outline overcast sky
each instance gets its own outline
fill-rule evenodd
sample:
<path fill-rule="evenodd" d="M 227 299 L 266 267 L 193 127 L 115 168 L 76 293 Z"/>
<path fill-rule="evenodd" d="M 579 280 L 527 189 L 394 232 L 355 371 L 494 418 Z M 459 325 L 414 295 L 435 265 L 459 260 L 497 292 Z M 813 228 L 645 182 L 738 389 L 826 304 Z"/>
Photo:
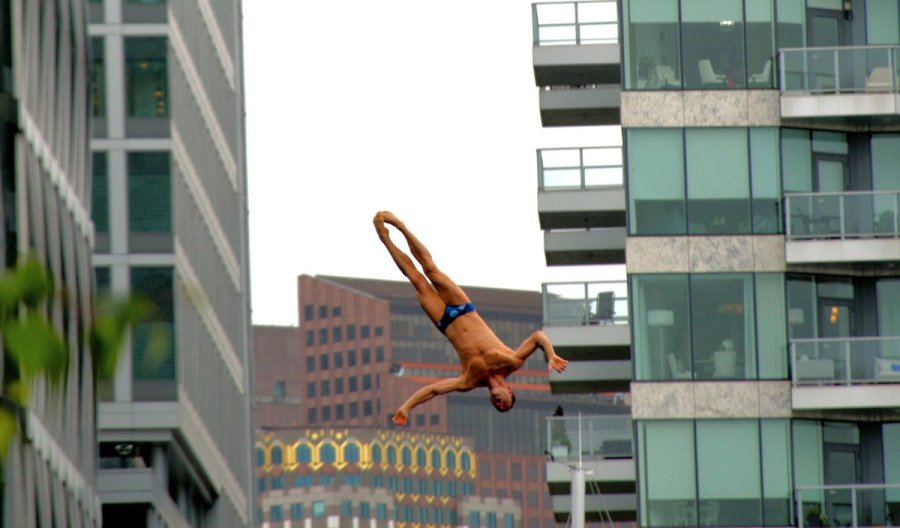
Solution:
<path fill-rule="evenodd" d="M 431 251 L 438 265 L 460 284 L 539 291 L 542 281 L 609 279 L 609 274 L 599 267 L 546 268 L 537 216 L 536 148 L 606 145 L 621 141 L 617 127 L 541 128 L 531 60 L 531 3 L 521 0 L 457 0 L 453 2 L 344 0 L 244 1 L 244 53 L 246 90 L 252 308 L 254 324 L 297 325 L 296 278 L 303 273 L 399 280 L 404 279 L 376 237 L 371 221 L 377 210 L 394 211 Z"/>

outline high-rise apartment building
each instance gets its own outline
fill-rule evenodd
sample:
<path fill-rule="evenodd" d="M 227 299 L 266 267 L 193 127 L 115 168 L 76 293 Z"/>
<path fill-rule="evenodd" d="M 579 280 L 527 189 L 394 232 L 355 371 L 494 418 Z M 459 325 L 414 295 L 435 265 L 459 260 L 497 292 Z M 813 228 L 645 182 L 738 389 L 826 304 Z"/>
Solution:
<path fill-rule="evenodd" d="M 99 415 L 100 488 L 105 522 L 115 525 L 238 527 L 253 523 L 252 440 L 250 409 L 249 296 L 241 20 L 241 2 L 234 0 L 91 0 L 89 13 L 94 62 L 92 84 L 94 185 L 92 206 L 97 236 L 94 261 L 99 285 L 118 293 L 133 292 L 147 296 L 159 307 L 154 320 L 135 327 L 113 382 L 101 387 Z"/>
<path fill-rule="evenodd" d="M 4 269 L 15 265 L 18 258 L 27 253 L 35 254 L 53 277 L 57 290 L 46 305 L 46 314 L 68 347 L 68 363 L 58 386 L 39 376 L 31 382 L 26 405 L 19 408 L 12 383 L 17 377 L 16 364 L 9 358 L 3 358 L 2 398 L 4 410 L 15 414 L 18 431 L 2 464 L 0 525 L 30 528 L 38 526 L 95 527 L 100 525 L 96 475 L 94 364 L 85 337 L 91 323 L 92 304 L 91 249 L 93 233 L 88 206 L 90 185 L 88 76 L 90 51 L 84 16 L 85 4 L 79 1 L 14 0 L 0 3 L 0 166 L 3 227 L 1 242 Z"/>
<path fill-rule="evenodd" d="M 900 112 L 897 107 L 900 39 L 900 4 L 892 0 L 621 0 L 534 5 L 534 66 L 544 125 L 621 124 L 621 180 L 616 181 L 614 149 L 586 148 L 541 151 L 539 207 L 549 264 L 627 264 L 627 286 L 585 284 L 582 292 L 566 294 L 578 313 L 563 302 L 550 303 L 561 317 L 551 330 L 558 344 L 592 350 L 573 366 L 599 383 L 630 381 L 635 457 L 629 474 L 636 497 L 633 513 L 641 526 L 876 526 L 900 523 L 900 349 L 898 340 L 900 232 Z M 595 317 L 609 320 L 608 308 L 627 296 L 628 325 L 581 323 Z M 593 461 L 598 489 L 608 486 L 613 460 L 600 456 Z"/>
<path fill-rule="evenodd" d="M 409 282 L 339 277 L 302 275 L 299 279 L 299 328 L 255 327 L 255 413 L 258 427 L 266 431 L 285 427 L 324 428 L 363 428 L 395 430 L 391 419 L 397 407 L 423 385 L 460 374 L 457 353 L 421 309 Z M 550 395 L 546 362 L 538 352 L 510 380 L 517 397 L 514 411 L 499 414 L 488 401 L 486 390 L 449 394 L 430 401 L 412 411 L 408 431 L 417 434 L 455 435 L 467 439 L 474 452 L 472 498 L 482 502 L 455 509 L 459 525 L 465 525 L 472 511 L 487 514 L 493 508 L 516 508 L 515 525 L 536 528 L 554 526 L 552 503 L 544 475 L 547 428 L 545 420 L 561 405 L 569 415 L 628 412 L 622 405 L 613 406 L 612 397 L 597 395 Z M 464 287 L 482 315 L 503 341 L 515 347 L 541 325 L 541 295 L 536 292 Z M 419 500 L 389 488 L 399 509 L 395 511 L 397 522 L 418 522 L 418 509 L 411 519 L 404 517 L 407 507 L 418 507 Z M 439 524 L 449 524 L 446 515 Z"/>

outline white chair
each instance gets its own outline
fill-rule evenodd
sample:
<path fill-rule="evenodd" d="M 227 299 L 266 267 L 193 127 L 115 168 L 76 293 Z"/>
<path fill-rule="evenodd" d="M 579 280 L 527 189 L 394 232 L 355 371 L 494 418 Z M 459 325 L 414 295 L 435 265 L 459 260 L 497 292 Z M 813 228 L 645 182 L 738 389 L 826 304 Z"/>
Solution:
<path fill-rule="evenodd" d="M 703 59 L 698 61 L 698 67 L 702 84 L 718 84 L 720 85 L 725 83 L 727 78 L 725 75 L 718 74 L 714 71 L 710 59 Z"/>
<path fill-rule="evenodd" d="M 734 378 L 736 374 L 736 351 L 732 349 L 733 350 L 720 350 L 714 351 L 713 357 L 714 363 L 714 371 L 712 377 L 715 378 Z"/>
<path fill-rule="evenodd" d="M 671 353 L 667 355 L 667 358 L 673 381 L 674 380 L 691 380 L 691 371 L 683 371 L 679 369 L 675 355 L 676 354 Z"/>
<path fill-rule="evenodd" d="M 866 92 L 880 92 L 889 91 L 892 89 L 891 82 L 891 72 L 889 67 L 876 67 L 871 71 L 866 80 Z"/>
<path fill-rule="evenodd" d="M 656 75 L 657 87 L 680 87 L 680 79 L 677 78 L 673 67 L 666 65 L 656 65 Z"/>
<path fill-rule="evenodd" d="M 757 74 L 750 74 L 750 84 L 769 84 L 771 81 L 772 59 L 768 59 L 765 64 L 762 71 Z"/>

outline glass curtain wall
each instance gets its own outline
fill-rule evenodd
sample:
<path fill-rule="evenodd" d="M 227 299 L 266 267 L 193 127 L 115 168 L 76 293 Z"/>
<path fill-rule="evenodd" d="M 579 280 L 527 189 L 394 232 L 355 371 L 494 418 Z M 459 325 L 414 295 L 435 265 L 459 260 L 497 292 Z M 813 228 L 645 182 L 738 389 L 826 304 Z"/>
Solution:
<path fill-rule="evenodd" d="M 744 60 L 744 21 L 742 0 L 681 0 L 682 48 L 682 57 L 684 68 L 684 89 L 738 89 L 746 87 L 746 70 Z"/>
<path fill-rule="evenodd" d="M 748 131 L 744 128 L 700 128 L 684 130 L 687 166 L 688 234 L 750 233 L 750 172 L 748 150 Z"/>
<path fill-rule="evenodd" d="M 95 117 L 102 117 L 106 115 L 105 65 L 105 56 L 104 41 L 102 37 L 92 37 L 91 42 L 92 64 L 90 84 L 92 109 L 92 115 Z"/>
<path fill-rule="evenodd" d="M 678 0 L 630 0 L 623 3 L 623 30 L 624 34 L 625 88 L 637 90 L 658 89 L 681 89 L 681 75 L 680 65 Z"/>
<path fill-rule="evenodd" d="M 895 0 L 867 0 L 866 5 L 866 20 L 867 42 L 871 45 L 888 44 L 900 44 L 900 4 Z"/>
<path fill-rule="evenodd" d="M 128 200 L 129 248 L 134 251 L 170 251 L 172 226 L 170 165 L 170 157 L 168 152 L 130 152 L 127 157 L 128 167 Z"/>
<path fill-rule="evenodd" d="M 777 72 L 773 8 L 772 0 L 745 0 L 744 4 L 746 25 L 746 41 L 747 87 L 752 88 L 769 89 L 775 86 L 775 73 Z"/>
<path fill-rule="evenodd" d="M 96 239 L 95 244 L 95 251 L 109 251 L 109 192 L 108 169 L 108 156 L 106 151 L 92 152 L 92 187 L 91 215 L 94 223 Z"/>
<path fill-rule="evenodd" d="M 131 289 L 135 294 L 143 296 L 152 302 L 156 309 L 151 320 L 135 324 L 132 333 L 132 349 L 133 397 L 134 401 L 149 400 L 168 400 L 175 397 L 176 364 L 175 360 L 174 335 L 173 269 L 169 267 L 133 267 L 130 271 Z"/>
<path fill-rule="evenodd" d="M 637 423 L 640 520 L 641 526 L 764 526 L 789 524 L 791 478 L 789 420 L 756 420 L 641 421 Z"/>
<path fill-rule="evenodd" d="M 633 307 L 633 330 L 635 379 L 639 381 L 665 380 L 768 379 L 783 379 L 787 378 L 786 327 L 783 274 L 731 274 L 636 274 L 631 276 Z"/>
<path fill-rule="evenodd" d="M 128 117 L 168 117 L 168 89 L 166 60 L 167 54 L 166 38 L 154 37 L 133 37 L 125 39 L 126 85 L 126 108 Z"/>
<path fill-rule="evenodd" d="M 626 133 L 627 151 L 627 174 L 629 205 L 629 228 L 631 234 L 676 235 L 686 234 L 684 159 L 683 130 L 679 129 L 627 129 Z"/>

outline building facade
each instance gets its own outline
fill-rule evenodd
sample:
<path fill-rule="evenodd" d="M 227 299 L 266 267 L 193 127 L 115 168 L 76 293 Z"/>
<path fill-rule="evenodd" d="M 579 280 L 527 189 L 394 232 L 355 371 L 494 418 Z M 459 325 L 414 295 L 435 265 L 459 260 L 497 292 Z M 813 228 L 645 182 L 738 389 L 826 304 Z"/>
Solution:
<path fill-rule="evenodd" d="M 249 526 L 253 521 L 250 334 L 241 11 L 239 1 L 179 0 L 91 0 L 89 12 L 94 66 L 92 81 L 94 186 L 92 210 L 97 236 L 94 260 L 99 287 L 117 293 L 136 293 L 150 298 L 158 308 L 153 320 L 135 327 L 114 379 L 100 388 L 100 479 L 104 519 L 112 524 L 137 522 L 147 526 Z"/>
<path fill-rule="evenodd" d="M 46 314 L 68 347 L 68 362 L 58 386 L 39 376 L 31 382 L 26 406 L 17 409 L 18 434 L 11 442 L 3 464 L 2 525 L 31 528 L 39 526 L 84 527 L 101 525 L 96 479 L 94 365 L 84 337 L 91 323 L 93 297 L 90 248 L 93 242 L 93 229 L 89 212 L 90 186 L 88 75 L 91 55 L 82 2 L 16 1 L 0 2 L 0 117 L 4 125 L 0 131 L 0 180 L 4 225 L 2 240 L 4 268 L 12 267 L 23 254 L 35 254 L 52 276 L 58 291 L 47 303 Z M 14 363 L 5 357 L 2 401 L 5 411 L 16 407 L 12 389 Z"/>
<path fill-rule="evenodd" d="M 299 279 L 299 328 L 255 327 L 257 425 L 261 428 L 283 427 L 300 420 L 303 427 L 364 427 L 393 430 L 392 416 L 397 407 L 421 386 L 460 373 L 456 351 L 422 311 L 408 282 L 303 275 Z M 569 412 L 627 412 L 626 408 L 612 405 L 611 397 L 600 395 L 554 396 L 549 393 L 546 363 L 538 352 L 510 381 L 518 399 L 514 412 L 499 414 L 487 401 L 485 392 L 456 393 L 433 399 L 411 412 L 409 430 L 417 433 L 450 434 L 468 438 L 478 458 L 473 497 L 486 500 L 512 500 L 522 514 L 516 525 L 536 528 L 554 525 L 550 496 L 545 481 L 546 419 L 560 404 Z M 540 326 L 540 293 L 465 287 L 479 311 L 505 342 L 516 346 Z M 294 360 L 287 360 L 295 351 L 288 343 L 292 335 L 300 340 Z"/>
<path fill-rule="evenodd" d="M 615 325 L 598 325 L 588 337 L 573 318 L 557 320 L 559 339 L 594 343 L 595 381 L 630 379 L 635 440 L 636 516 L 640 526 L 880 526 L 900 522 L 900 416 L 896 414 L 900 365 L 896 337 L 897 261 L 900 256 L 897 197 L 900 187 L 897 52 L 900 41 L 900 7 L 895 1 L 777 0 L 625 0 L 566 4 L 571 39 L 550 50 L 549 25 L 540 22 L 544 4 L 535 4 L 534 76 L 542 90 L 541 113 L 558 111 L 544 95 L 557 82 L 606 112 L 590 123 L 556 115 L 555 125 L 622 124 L 621 179 L 609 178 L 611 149 L 569 148 L 572 164 L 559 161 L 560 151 L 542 151 L 540 214 L 546 218 L 548 263 L 626 263 L 628 282 L 616 297 L 628 298 L 628 336 L 615 336 Z M 563 240 L 566 214 L 590 219 L 592 236 Z M 585 283 L 584 314 L 601 311 L 606 299 Z M 591 90 L 619 91 L 617 99 L 586 98 Z M 595 85 L 576 82 L 572 72 L 585 71 Z M 629 360 L 631 370 L 619 370 L 621 358 Z M 628 355 L 613 351 L 627 344 Z"/>

